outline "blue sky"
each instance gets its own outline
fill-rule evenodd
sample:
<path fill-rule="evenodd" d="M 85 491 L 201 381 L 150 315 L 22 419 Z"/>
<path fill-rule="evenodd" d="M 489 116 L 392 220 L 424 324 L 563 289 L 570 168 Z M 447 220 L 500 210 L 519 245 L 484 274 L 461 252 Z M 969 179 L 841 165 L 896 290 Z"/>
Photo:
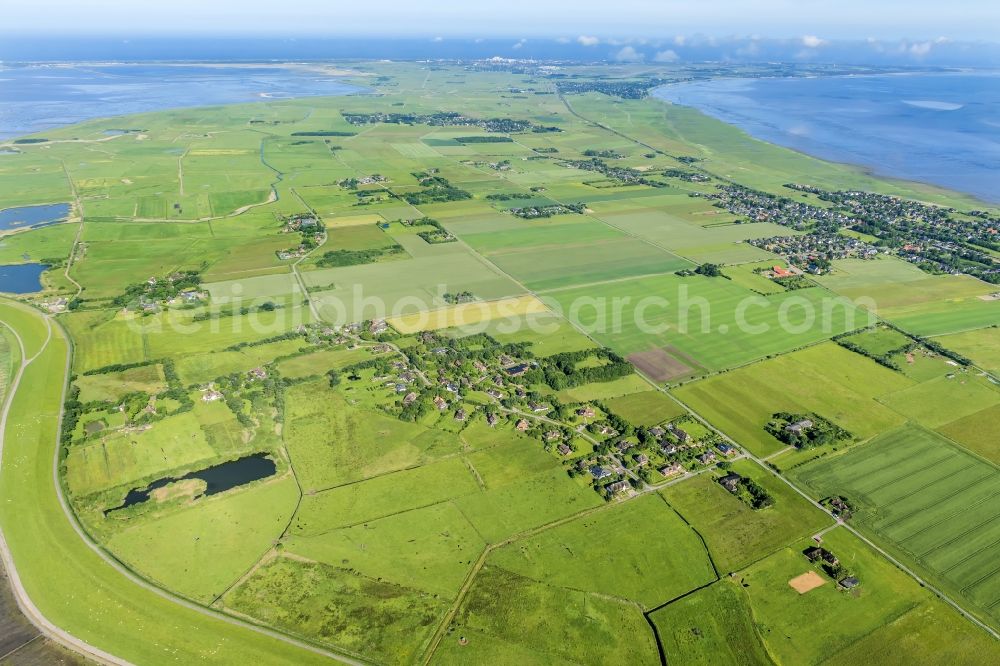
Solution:
<path fill-rule="evenodd" d="M 817 39 L 935 39 L 1000 41 L 1000 2 L 985 0 L 795 0 L 579 0 L 570 1 L 524 0 L 485 1 L 385 0 L 366 2 L 336 0 L 161 0 L 32 0 L 6 3 L 1 31 L 7 34 L 49 33 L 134 35 L 181 34 L 230 34 L 300 36 L 368 35 L 446 37 L 561 37 L 566 39 L 659 38 L 693 35 L 722 36 L 731 35 Z"/>

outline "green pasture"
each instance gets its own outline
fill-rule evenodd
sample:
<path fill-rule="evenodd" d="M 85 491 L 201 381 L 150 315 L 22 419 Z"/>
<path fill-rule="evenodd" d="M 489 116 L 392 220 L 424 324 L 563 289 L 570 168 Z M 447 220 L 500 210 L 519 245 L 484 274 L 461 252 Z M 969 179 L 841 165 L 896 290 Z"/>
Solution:
<path fill-rule="evenodd" d="M 549 585 L 625 598 L 651 608 L 714 580 L 716 575 L 700 537 L 657 496 L 648 495 L 611 509 L 594 513 L 508 545 L 490 554 L 489 564 Z"/>
<path fill-rule="evenodd" d="M 815 462 L 793 475 L 818 495 L 842 494 L 856 504 L 855 520 L 887 542 L 951 589 L 987 612 L 993 613 L 1000 596 L 1000 582 L 995 565 L 1000 546 L 1000 502 L 996 495 L 998 472 L 995 466 L 953 445 L 935 433 L 915 426 L 905 426 L 846 453 Z"/>
<path fill-rule="evenodd" d="M 831 524 L 831 519 L 767 470 L 749 461 L 737 461 L 733 466 L 733 471 L 754 480 L 766 489 L 774 499 L 774 506 L 755 511 L 723 488 L 711 475 L 703 474 L 682 483 L 672 485 L 660 491 L 665 500 L 703 538 L 720 574 L 737 571 L 759 559 Z"/>
<path fill-rule="evenodd" d="M 815 412 L 848 430 L 857 439 L 866 439 L 903 424 L 906 420 L 903 415 L 878 402 L 874 398 L 913 386 L 913 381 L 866 358 L 831 342 L 743 367 L 730 372 L 687 384 L 672 391 L 677 397 L 728 435 L 758 455 L 767 455 L 781 449 L 784 445 L 765 431 L 765 425 L 776 412 Z"/>

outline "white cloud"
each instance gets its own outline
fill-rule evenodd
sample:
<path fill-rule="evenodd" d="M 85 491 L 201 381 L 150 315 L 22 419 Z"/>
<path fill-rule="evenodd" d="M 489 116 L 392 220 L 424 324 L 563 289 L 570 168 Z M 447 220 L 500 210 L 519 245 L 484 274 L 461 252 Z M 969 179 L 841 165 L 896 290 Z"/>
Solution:
<path fill-rule="evenodd" d="M 804 46 L 811 48 L 816 48 L 824 45 L 828 42 L 814 35 L 804 35 L 801 40 Z"/>
<path fill-rule="evenodd" d="M 931 50 L 933 46 L 932 42 L 918 42 L 910 45 L 908 50 L 911 55 L 918 57 L 926 56 Z"/>
<path fill-rule="evenodd" d="M 584 46 L 594 46 L 600 43 L 600 39 L 598 37 L 585 35 L 580 35 L 577 39 L 578 43 Z"/>
<path fill-rule="evenodd" d="M 671 63 L 679 60 L 679 56 L 673 49 L 669 49 L 655 53 L 654 62 L 667 63 Z"/>
<path fill-rule="evenodd" d="M 686 36 L 679 34 L 674 37 L 674 44 L 678 46 L 684 46 L 687 40 Z"/>
<path fill-rule="evenodd" d="M 631 46 L 625 46 L 615 54 L 614 59 L 620 62 L 636 62 L 644 60 L 644 55 L 638 52 Z"/>
<path fill-rule="evenodd" d="M 437 36 L 432 39 L 433 42 L 442 42 L 444 38 L 440 36 Z"/>

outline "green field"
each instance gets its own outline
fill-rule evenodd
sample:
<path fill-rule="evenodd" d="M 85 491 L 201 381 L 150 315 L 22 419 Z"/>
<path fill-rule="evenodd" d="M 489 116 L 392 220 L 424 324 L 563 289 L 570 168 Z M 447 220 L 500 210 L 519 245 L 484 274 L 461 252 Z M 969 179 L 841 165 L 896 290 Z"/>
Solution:
<path fill-rule="evenodd" d="M 724 663 L 745 666 L 767 665 L 773 663 L 761 642 L 750 616 L 746 593 L 730 581 L 722 580 L 714 584 L 676 601 L 654 612 L 650 615 L 657 628 L 669 662 L 706 665 L 717 663 L 721 659 Z"/>
<path fill-rule="evenodd" d="M 817 346 L 749 366 L 675 389 L 675 395 L 730 436 L 759 455 L 766 455 L 779 450 L 784 446 L 763 428 L 775 412 L 814 411 L 839 424 L 858 438 L 866 439 L 906 421 L 902 415 L 875 401 L 875 397 L 913 386 L 912 381 L 861 356 L 832 343 Z M 739 413 L 732 409 L 732 405 L 739 405 Z"/>
<path fill-rule="evenodd" d="M 629 503 L 616 511 L 603 511 L 566 524 L 500 549 L 491 554 L 489 563 L 516 574 L 557 586 L 625 598 L 652 608 L 715 579 L 716 575 L 698 535 L 656 496 L 650 495 Z"/>
<path fill-rule="evenodd" d="M 845 454 L 811 464 L 794 475 L 818 494 L 843 494 L 859 505 L 856 519 L 958 593 L 987 612 L 994 612 L 1000 599 L 1000 578 L 995 566 L 1000 539 L 1000 505 L 995 498 L 998 473 L 994 465 L 969 454 L 930 431 L 910 426 L 891 432 Z"/>
<path fill-rule="evenodd" d="M 708 475 L 702 475 L 688 482 L 669 487 L 660 492 L 663 497 L 704 539 L 715 564 L 721 573 L 736 571 L 766 555 L 828 525 L 831 520 L 781 481 L 757 465 L 744 461 L 739 461 L 732 466 L 735 472 L 753 479 L 764 487 L 775 499 L 774 506 L 759 510 L 753 510 L 726 491 Z"/>
<path fill-rule="evenodd" d="M 354 60 L 335 69 L 367 92 L 145 113 L 46 130 L 44 142 L 0 144 L 0 207 L 71 202 L 69 222 L 2 232 L 0 261 L 49 263 L 40 291 L 0 303 L 0 395 L 6 400 L 0 479 L 0 528 L 29 600 L 51 624 L 127 663 L 328 664 L 337 656 L 374 664 L 983 663 L 997 642 L 835 521 L 812 501 L 843 494 L 857 507 L 848 523 L 990 625 L 1000 627 L 1000 503 L 996 502 L 1000 389 L 988 373 L 997 371 L 998 288 L 967 275 L 933 274 L 894 256 L 894 240 L 872 260 L 837 259 L 829 272 L 782 284 L 754 271 L 792 263 L 747 241 L 810 233 L 782 216 L 730 213 L 713 198 L 729 183 L 791 198 L 787 183 L 890 194 L 964 211 L 986 205 L 933 187 L 893 181 L 764 143 L 688 108 L 633 94 L 649 82 L 716 76 L 829 75 L 829 66 L 630 63 L 575 65 L 422 63 Z M 778 412 L 816 415 L 849 432 L 837 442 L 790 448 L 764 428 Z M 862 582 L 850 592 L 800 553 L 816 537 Z M 774 503 L 756 511 L 717 482 L 729 470 L 755 481 Z M 825 583 L 801 595 L 788 582 L 809 570 Z M 797 191 L 795 199 L 827 207 L 818 195 Z"/>

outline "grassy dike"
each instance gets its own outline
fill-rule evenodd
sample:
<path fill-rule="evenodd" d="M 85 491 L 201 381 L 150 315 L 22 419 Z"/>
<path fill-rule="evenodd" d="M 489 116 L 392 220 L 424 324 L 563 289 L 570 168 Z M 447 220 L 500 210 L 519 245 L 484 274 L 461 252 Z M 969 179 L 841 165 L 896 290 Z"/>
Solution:
<path fill-rule="evenodd" d="M 48 339 L 43 315 L 7 300 L 0 301 L 0 320 L 10 326 L 23 341 L 26 364 L 8 410 L 0 469 L 0 525 L 23 587 L 32 603 L 48 622 L 74 637 L 123 660 L 140 664 L 195 663 L 311 664 L 329 662 L 332 655 L 315 652 L 303 644 L 295 644 L 168 597 L 129 578 L 89 546 L 77 532 L 60 501 L 54 469 L 62 398 L 71 347 L 60 325 L 53 322 Z"/>

